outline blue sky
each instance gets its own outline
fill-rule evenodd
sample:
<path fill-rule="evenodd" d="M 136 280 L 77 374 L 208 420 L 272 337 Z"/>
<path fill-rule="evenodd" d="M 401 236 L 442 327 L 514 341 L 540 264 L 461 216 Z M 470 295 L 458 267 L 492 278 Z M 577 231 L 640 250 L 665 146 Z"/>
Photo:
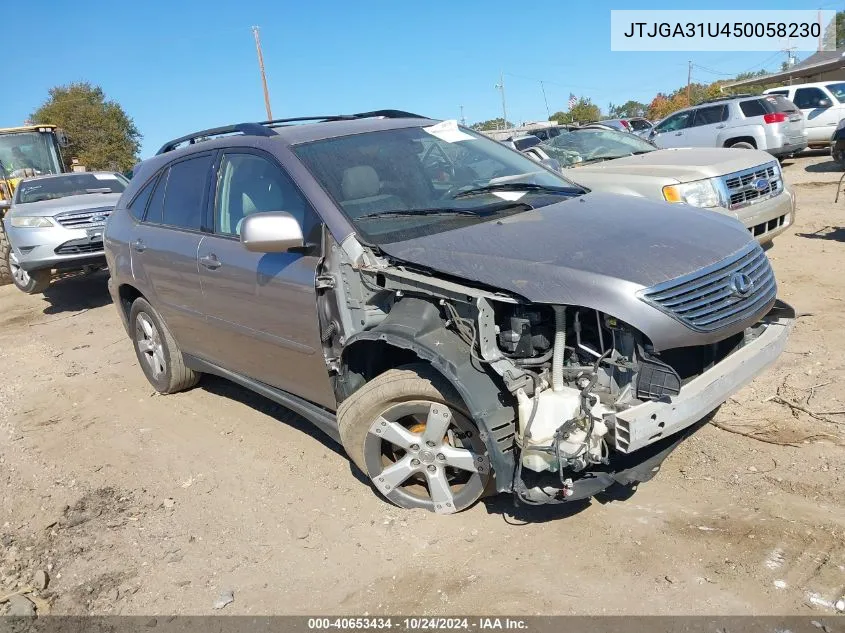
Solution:
<path fill-rule="evenodd" d="M 42 0 L 27 2 L 28 28 L 3 30 L 3 48 L 7 71 L 0 103 L 0 127 L 19 124 L 46 98 L 49 87 L 83 79 L 102 86 L 108 97 L 121 103 L 144 135 L 142 158 L 151 155 L 165 140 L 207 127 L 266 117 L 250 25 L 260 26 L 274 117 L 345 113 L 381 108 L 404 109 L 439 118 L 460 118 L 460 104 L 469 123 L 502 115 L 500 94 L 494 87 L 503 71 L 509 120 L 543 120 L 547 115 L 539 80 L 543 81 L 551 112 L 565 108 L 570 92 L 589 97 L 602 108 L 631 99 L 649 101 L 657 91 L 670 91 L 686 83 L 688 58 L 696 64 L 693 81 L 710 81 L 746 70 L 777 69 L 786 56 L 782 53 L 627 53 L 608 50 L 611 8 L 676 9 L 677 2 L 566 1 L 430 0 L 424 3 L 369 1 L 312 0 L 308 2 L 244 0 L 149 0 L 132 4 L 98 1 Z M 844 9 L 845 1 L 759 0 L 710 1 L 707 9 Z"/>

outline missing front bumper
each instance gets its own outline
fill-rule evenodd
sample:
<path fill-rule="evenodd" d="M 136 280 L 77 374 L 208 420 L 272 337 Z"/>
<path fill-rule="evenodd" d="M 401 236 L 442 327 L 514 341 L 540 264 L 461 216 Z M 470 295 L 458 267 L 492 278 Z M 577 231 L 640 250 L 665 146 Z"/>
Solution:
<path fill-rule="evenodd" d="M 794 319 L 794 310 L 779 300 L 763 320 L 762 330 L 755 338 L 711 368 L 682 387 L 679 395 L 659 401 L 646 402 L 616 414 L 613 423 L 615 428 L 616 450 L 622 453 L 631 453 L 670 436 L 692 425 L 715 409 L 774 362 L 784 350 Z"/>

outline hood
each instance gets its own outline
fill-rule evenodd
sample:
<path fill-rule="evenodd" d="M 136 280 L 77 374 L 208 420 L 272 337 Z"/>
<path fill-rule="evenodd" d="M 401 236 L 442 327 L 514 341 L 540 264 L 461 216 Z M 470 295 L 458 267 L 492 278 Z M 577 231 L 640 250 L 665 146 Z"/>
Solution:
<path fill-rule="evenodd" d="M 54 216 L 64 212 L 94 209 L 113 209 L 121 195 L 120 193 L 84 194 L 49 200 L 14 205 L 9 214 L 21 216 Z"/>
<path fill-rule="evenodd" d="M 733 218 L 683 205 L 672 205 L 635 197 L 593 192 L 583 196 L 508 217 L 450 231 L 380 246 L 387 255 L 447 274 L 513 293 L 533 302 L 571 304 L 604 309 L 613 314 L 612 306 L 595 304 L 600 295 L 612 301 L 613 294 L 623 291 L 630 296 L 638 289 L 679 277 L 724 259 L 748 244 L 752 239 L 743 225 Z"/>
<path fill-rule="evenodd" d="M 649 153 L 588 164 L 582 167 L 574 166 L 562 172 L 577 181 L 579 173 L 585 172 L 590 173 L 634 175 L 669 178 L 682 182 L 686 182 L 728 174 L 774 161 L 774 157 L 767 153 L 759 150 L 720 148 L 675 148 L 657 150 Z"/>

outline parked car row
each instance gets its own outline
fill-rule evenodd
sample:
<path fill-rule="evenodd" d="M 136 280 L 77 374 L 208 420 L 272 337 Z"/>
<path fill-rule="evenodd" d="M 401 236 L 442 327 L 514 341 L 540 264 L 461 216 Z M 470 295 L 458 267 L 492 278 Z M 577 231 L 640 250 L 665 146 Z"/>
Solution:
<path fill-rule="evenodd" d="M 122 191 L 103 229 L 109 291 L 147 380 L 162 395 L 189 389 L 206 373 L 222 376 L 295 410 L 337 441 L 382 496 L 398 506 L 448 514 L 465 509 L 492 492 L 511 493 L 528 504 L 563 503 L 592 496 L 612 486 L 633 487 L 654 477 L 664 459 L 719 405 L 778 358 L 786 343 L 795 313 L 778 298 L 774 274 L 760 245 L 736 217 L 744 207 L 787 215 L 794 212 L 776 160 L 766 153 L 744 150 L 658 150 L 640 138 L 602 127 L 566 131 L 537 146 L 557 153 L 544 164 L 452 121 L 438 121 L 405 112 L 389 110 L 352 115 L 243 124 L 195 132 L 165 144 L 156 156 L 137 165 L 128 183 L 113 175 L 88 175 Z M 38 218 L 76 217 L 24 209 L 48 190 L 66 191 L 57 181 L 30 179 L 21 181 L 11 213 L 14 251 L 23 262 L 22 244 L 49 249 L 58 240 Z M 79 190 L 53 200 L 113 195 L 85 180 Z M 574 183 L 592 177 L 589 188 Z M 546 167 L 555 159 L 564 169 Z"/>

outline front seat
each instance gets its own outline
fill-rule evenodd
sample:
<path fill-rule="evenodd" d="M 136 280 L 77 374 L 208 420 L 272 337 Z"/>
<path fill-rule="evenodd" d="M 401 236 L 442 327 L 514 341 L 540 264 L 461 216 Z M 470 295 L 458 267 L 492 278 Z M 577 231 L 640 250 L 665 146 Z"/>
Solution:
<path fill-rule="evenodd" d="M 343 174 L 341 184 L 341 189 L 343 197 L 341 204 L 344 209 L 352 218 L 371 213 L 386 211 L 407 209 L 407 205 L 397 196 L 390 194 L 381 194 L 381 182 L 375 169 L 367 164 L 346 168 Z"/>

